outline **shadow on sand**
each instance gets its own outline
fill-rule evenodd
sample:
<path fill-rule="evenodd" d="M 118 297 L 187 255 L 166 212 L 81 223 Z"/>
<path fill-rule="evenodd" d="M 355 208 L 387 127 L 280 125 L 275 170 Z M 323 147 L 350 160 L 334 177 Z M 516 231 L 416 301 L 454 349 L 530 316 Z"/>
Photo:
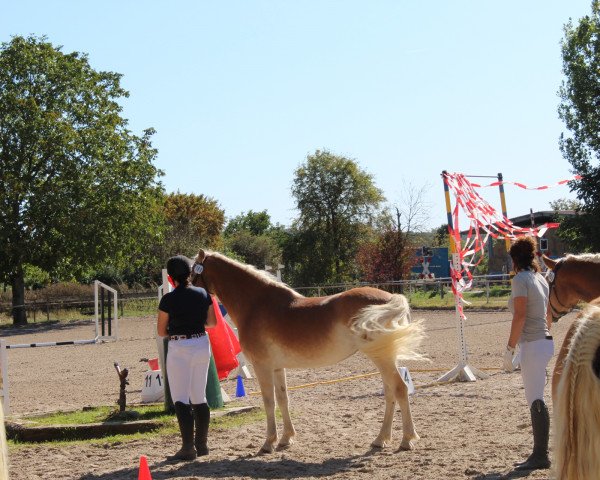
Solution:
<path fill-rule="evenodd" d="M 352 471 L 360 472 L 362 468 L 366 467 L 364 460 L 381 450 L 371 449 L 363 454 L 344 458 L 334 458 L 321 463 L 302 462 L 290 459 L 271 459 L 267 456 L 258 454 L 234 459 L 226 459 L 213 461 L 200 459 L 192 462 L 177 464 L 170 464 L 166 462 L 155 463 L 150 465 L 150 470 L 153 480 L 164 480 L 176 477 L 191 478 L 195 477 L 216 479 L 234 477 L 270 479 L 288 479 L 302 477 L 319 478 Z M 129 469 L 120 470 L 98 475 L 90 474 L 82 476 L 79 480 L 113 480 L 137 478 L 138 467 Z M 167 470 L 160 470 L 167 465 L 174 466 Z"/>

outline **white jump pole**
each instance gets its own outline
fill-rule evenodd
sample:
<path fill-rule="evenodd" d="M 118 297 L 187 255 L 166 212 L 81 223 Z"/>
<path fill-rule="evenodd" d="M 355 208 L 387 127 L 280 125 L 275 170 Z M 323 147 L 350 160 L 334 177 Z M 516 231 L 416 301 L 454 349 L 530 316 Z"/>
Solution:
<path fill-rule="evenodd" d="M 8 454 L 6 438 L 6 433 L 5 429 L 3 408 L 0 402 L 0 480 L 8 480 Z"/>
<path fill-rule="evenodd" d="M 462 300 L 458 294 L 455 294 L 455 314 L 457 321 L 457 334 L 459 350 L 459 363 L 451 370 L 440 377 L 437 382 L 454 381 L 475 381 L 478 379 L 484 379 L 489 377 L 489 375 L 468 364 L 468 355 L 467 344 L 465 334 L 465 317 L 462 313 Z M 456 271 L 460 271 L 460 258 L 458 253 L 452 253 L 452 268 Z"/>
<path fill-rule="evenodd" d="M 484 379 L 489 377 L 489 375 L 473 367 L 468 364 L 468 352 L 464 329 L 465 318 L 463 312 L 461 296 L 456 292 L 454 287 L 455 309 L 455 313 L 457 320 L 457 329 L 459 348 L 459 362 L 454 368 L 440 377 L 437 382 L 458 381 L 475 381 L 478 379 Z M 451 270 L 454 272 L 461 272 L 462 268 L 459 251 L 460 251 L 460 239 L 456 239 L 450 234 L 450 250 L 452 254 Z M 452 215 L 452 210 L 448 185 L 446 179 L 447 172 L 443 170 L 442 175 L 444 184 L 444 188 L 449 231 L 451 231 L 453 226 Z M 455 287 L 456 277 L 453 273 L 452 278 Z"/>
<path fill-rule="evenodd" d="M 95 319 L 96 338 L 98 341 L 109 340 L 118 340 L 118 294 L 116 290 L 105 284 L 97 280 L 94 281 Z M 106 290 L 113 294 L 113 311 L 114 329 L 111 324 L 111 335 L 100 335 L 99 318 L 99 293 L 100 289 Z"/>
<path fill-rule="evenodd" d="M 8 358 L 6 348 L 6 341 L 1 339 L 0 340 L 0 395 L 2 398 L 3 411 L 7 416 L 10 412 L 9 380 L 8 377 Z"/>

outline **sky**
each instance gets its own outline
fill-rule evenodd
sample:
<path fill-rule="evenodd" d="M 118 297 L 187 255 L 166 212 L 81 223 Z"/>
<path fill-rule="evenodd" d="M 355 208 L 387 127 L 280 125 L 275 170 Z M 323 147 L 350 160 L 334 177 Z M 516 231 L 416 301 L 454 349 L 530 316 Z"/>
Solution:
<path fill-rule="evenodd" d="M 557 114 L 558 90 L 563 79 L 560 43 L 565 23 L 591 13 L 591 0 L 507 0 L 500 2 L 473 0 L 414 2 L 403 0 L 341 0 L 135 1 L 20 0 L 4 4 L 0 18 L 0 42 L 10 41 L 13 35 L 44 35 L 64 52 L 85 52 L 94 69 L 118 72 L 131 96 L 123 101 L 123 115 L 136 135 L 150 127 L 156 130 L 153 142 L 159 153 L 155 165 L 165 173 L 161 179 L 167 192 L 202 194 L 217 201 L 228 219 L 249 211 L 268 211 L 273 223 L 288 225 L 298 216 L 291 190 L 295 171 L 318 149 L 355 160 L 362 170 L 372 175 L 390 205 L 405 208 L 412 191 L 424 191 L 422 203 L 429 213 L 425 225 L 432 229 L 447 222 L 441 171 L 496 177 L 533 186 L 551 184 L 573 176 L 572 168 L 559 152 L 559 135 L 566 131 Z M 566 185 L 540 192 L 505 186 L 508 217 L 550 209 L 549 202 L 561 198 L 576 198 Z M 485 188 L 480 193 L 494 208 L 500 210 L 498 190 Z M 473 180 L 479 183 L 493 182 L 494 178 Z"/>

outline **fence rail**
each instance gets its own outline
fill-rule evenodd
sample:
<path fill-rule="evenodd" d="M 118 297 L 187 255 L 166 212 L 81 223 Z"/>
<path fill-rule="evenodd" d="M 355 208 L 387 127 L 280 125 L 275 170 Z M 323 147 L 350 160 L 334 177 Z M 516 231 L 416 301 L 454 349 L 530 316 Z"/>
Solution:
<path fill-rule="evenodd" d="M 375 287 L 394 293 L 401 293 L 410 296 L 419 292 L 437 293 L 442 298 L 447 295 L 451 295 L 451 278 L 438 278 L 434 279 L 406 280 L 375 283 L 348 283 L 301 287 L 293 287 L 297 291 L 306 296 L 324 296 L 342 292 L 354 287 L 365 286 Z M 29 319 L 35 323 L 39 318 L 48 321 L 58 316 L 59 312 L 68 311 L 81 318 L 90 318 L 94 316 L 94 306 L 93 291 L 88 298 L 70 298 L 35 300 L 27 302 L 23 305 L 13 306 L 8 302 L 0 302 L 0 316 L 10 316 L 15 308 L 24 308 Z M 155 289 L 141 292 L 120 293 L 118 300 L 119 315 L 124 317 L 127 311 L 139 309 L 154 312 L 157 306 L 158 299 Z M 491 290 L 495 287 L 510 287 L 509 277 L 505 275 L 474 276 L 471 291 L 485 294 L 487 300 L 489 300 Z"/>

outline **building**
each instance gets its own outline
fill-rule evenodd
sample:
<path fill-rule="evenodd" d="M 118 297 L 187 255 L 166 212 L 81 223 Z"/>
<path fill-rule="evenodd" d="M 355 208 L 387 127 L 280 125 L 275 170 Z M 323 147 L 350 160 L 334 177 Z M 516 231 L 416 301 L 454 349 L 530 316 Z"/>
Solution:
<path fill-rule="evenodd" d="M 488 238 L 488 272 L 491 274 L 498 274 L 510 271 L 510 261 L 506 248 L 505 240 L 495 240 Z M 540 226 L 546 223 L 551 223 L 556 221 L 557 216 L 573 216 L 577 213 L 573 210 L 567 210 L 557 211 L 552 210 L 548 211 L 541 211 L 515 217 L 510 219 L 515 226 L 526 228 Z M 557 229 L 553 228 L 546 230 L 542 237 L 538 237 L 538 248 L 540 252 L 551 258 L 557 258 L 565 255 L 567 246 L 557 235 Z"/>

